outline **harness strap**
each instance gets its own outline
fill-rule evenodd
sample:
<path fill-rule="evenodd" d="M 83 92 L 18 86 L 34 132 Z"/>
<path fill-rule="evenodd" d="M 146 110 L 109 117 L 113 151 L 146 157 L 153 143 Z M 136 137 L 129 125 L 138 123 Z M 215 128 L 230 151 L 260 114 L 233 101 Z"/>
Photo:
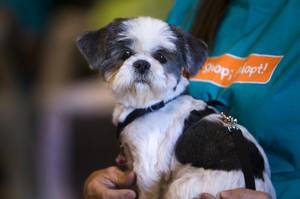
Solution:
<path fill-rule="evenodd" d="M 239 160 L 240 160 L 241 167 L 244 177 L 245 184 L 245 188 L 249 189 L 256 190 L 254 173 L 253 170 L 250 158 L 250 154 L 249 151 L 243 141 L 243 140 L 247 139 L 243 136 L 241 129 L 237 126 L 237 119 L 235 119 L 231 116 L 227 116 L 222 112 L 220 113 L 221 119 L 221 120 L 227 124 L 227 129 L 232 139 L 236 150 L 235 150 Z"/>
<path fill-rule="evenodd" d="M 240 142 L 241 139 L 245 139 L 242 134 L 241 130 L 236 128 L 235 128 L 230 131 L 230 134 L 234 143 L 236 150 L 235 150 L 240 161 L 245 182 L 245 188 L 249 189 L 256 190 L 255 181 L 252 165 L 251 167 L 250 155 L 249 152 L 245 146 L 242 142 Z"/>
<path fill-rule="evenodd" d="M 144 109 L 136 109 L 129 114 L 123 122 L 118 123 L 117 128 L 117 138 L 119 139 L 121 133 L 124 128 L 130 123 L 139 117 L 140 117 L 146 114 L 157 110 L 165 106 L 165 103 L 162 101 L 149 107 Z"/>

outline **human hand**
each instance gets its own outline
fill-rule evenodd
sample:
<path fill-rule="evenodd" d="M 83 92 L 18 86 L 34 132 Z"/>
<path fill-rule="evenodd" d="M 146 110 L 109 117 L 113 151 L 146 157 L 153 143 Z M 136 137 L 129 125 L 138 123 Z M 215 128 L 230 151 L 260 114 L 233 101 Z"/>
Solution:
<path fill-rule="evenodd" d="M 249 190 L 251 189 L 237 188 L 239 189 L 234 189 L 221 192 L 220 195 L 220 199 L 272 199 L 270 195 L 268 193 L 259 191 Z M 207 193 L 202 193 L 198 199 L 216 199 L 215 197 Z"/>
<path fill-rule="evenodd" d="M 109 168 L 96 171 L 91 174 L 87 179 L 84 186 L 84 198 L 87 199 L 132 199 L 136 198 L 136 193 L 132 190 L 127 188 L 134 184 L 135 178 L 135 174 L 132 172 L 124 172 L 120 170 L 116 167 L 109 167 Z"/>

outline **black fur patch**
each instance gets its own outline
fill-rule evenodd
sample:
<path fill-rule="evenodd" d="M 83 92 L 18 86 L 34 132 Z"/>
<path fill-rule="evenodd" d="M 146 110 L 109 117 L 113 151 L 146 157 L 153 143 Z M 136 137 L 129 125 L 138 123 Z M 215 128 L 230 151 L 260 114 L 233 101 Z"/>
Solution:
<path fill-rule="evenodd" d="M 241 170 L 241 164 L 236 152 L 235 146 L 228 130 L 221 122 L 214 121 L 210 121 L 204 118 L 199 120 L 191 125 L 190 118 L 195 119 L 195 114 L 191 114 L 184 124 L 190 123 L 188 127 L 185 125 L 183 134 L 180 137 L 177 142 L 175 150 L 176 157 L 181 164 L 190 164 L 195 167 L 200 167 L 205 169 L 230 171 L 233 170 Z M 253 169 L 254 177 L 263 179 L 264 161 L 260 153 L 254 144 L 242 136 L 238 141 L 242 143 L 247 148 L 250 155 L 250 161 Z"/>
<path fill-rule="evenodd" d="M 120 56 L 121 51 L 133 42 L 128 40 L 118 41 L 117 39 L 119 34 L 125 30 L 125 27 L 121 24 L 128 19 L 116 19 L 105 27 L 95 31 L 86 32 L 77 39 L 77 45 L 80 51 L 88 62 L 92 69 L 100 69 L 101 71 L 105 71 L 109 70 L 111 66 L 119 65 L 116 63 L 121 63 Z"/>
<path fill-rule="evenodd" d="M 185 64 L 184 66 L 187 72 L 192 76 L 193 76 L 197 73 L 200 68 L 204 63 L 206 59 L 208 54 L 207 50 L 208 50 L 207 46 L 204 41 L 201 40 L 193 36 L 188 33 L 184 32 L 180 29 L 173 25 L 170 25 L 170 28 L 176 36 L 177 40 L 175 42 L 178 49 L 181 53 Z"/>

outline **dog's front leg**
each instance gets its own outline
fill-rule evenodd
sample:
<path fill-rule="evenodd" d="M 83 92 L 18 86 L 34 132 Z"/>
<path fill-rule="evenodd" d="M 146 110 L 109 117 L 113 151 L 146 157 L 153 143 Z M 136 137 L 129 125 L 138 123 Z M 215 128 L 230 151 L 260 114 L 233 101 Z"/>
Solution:
<path fill-rule="evenodd" d="M 147 175 L 146 170 L 147 169 L 143 169 L 139 168 L 137 172 L 136 170 L 137 176 L 137 182 L 139 199 L 159 199 L 160 191 L 160 176 L 158 176 L 155 174 L 150 177 L 150 175 Z"/>
<path fill-rule="evenodd" d="M 159 199 L 160 189 L 160 182 L 162 178 L 162 175 L 158 168 L 160 166 L 155 163 L 157 162 L 156 158 L 155 158 L 150 155 L 146 156 L 140 154 L 146 154 L 141 152 L 140 152 L 138 148 L 130 146 L 131 145 L 125 144 L 124 145 L 124 150 L 126 158 L 128 168 L 133 170 L 136 174 L 136 183 L 137 183 L 139 199 Z"/>

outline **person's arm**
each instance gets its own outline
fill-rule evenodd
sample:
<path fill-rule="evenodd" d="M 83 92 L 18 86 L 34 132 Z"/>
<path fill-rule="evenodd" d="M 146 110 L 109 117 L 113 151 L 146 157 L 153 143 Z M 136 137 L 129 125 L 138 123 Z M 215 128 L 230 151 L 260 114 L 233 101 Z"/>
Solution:
<path fill-rule="evenodd" d="M 270 195 L 264 192 L 250 190 L 248 189 L 239 188 L 237 189 L 229 190 L 221 192 L 220 194 L 220 198 L 223 199 L 272 199 Z M 199 198 L 200 199 L 217 199 L 211 195 L 207 193 L 203 193 Z"/>
<path fill-rule="evenodd" d="M 84 186 L 84 198 L 87 199 L 132 199 L 136 198 L 136 193 L 132 190 L 128 188 L 134 184 L 135 180 L 135 174 L 132 172 L 124 172 L 120 170 L 116 167 L 109 167 L 109 168 L 96 171 L 91 174 L 87 179 Z"/>

